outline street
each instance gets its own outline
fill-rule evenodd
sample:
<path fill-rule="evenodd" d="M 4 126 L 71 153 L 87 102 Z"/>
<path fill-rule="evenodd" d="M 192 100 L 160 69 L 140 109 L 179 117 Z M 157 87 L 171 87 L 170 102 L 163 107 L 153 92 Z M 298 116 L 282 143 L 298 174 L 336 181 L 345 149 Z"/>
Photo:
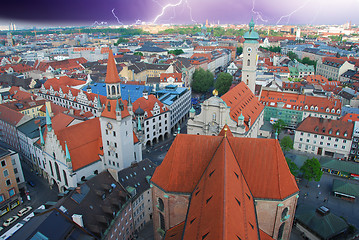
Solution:
<path fill-rule="evenodd" d="M 26 188 L 29 193 L 31 200 L 27 200 L 25 193 L 21 195 L 23 203 L 21 204 L 4 215 L 0 217 L 0 223 L 2 227 L 3 222 L 12 216 L 17 215 L 18 211 L 27 206 L 31 206 L 33 208 L 32 211 L 39 207 L 41 205 L 49 201 L 57 201 L 58 192 L 54 190 L 50 189 L 50 187 L 46 180 L 39 175 L 32 171 L 32 167 L 28 161 L 29 160 L 25 160 L 25 156 L 19 153 L 21 161 L 21 165 L 23 172 L 26 184 Z M 0 233 L 0 236 L 12 227 L 30 213 L 30 212 L 24 216 L 20 218 L 15 222 L 9 226 L 4 228 Z M 27 183 L 30 179 L 34 183 L 34 187 L 32 187 Z M 9 148 L 8 146 L 1 142 L 0 143 L 1 147 L 5 148 Z"/>

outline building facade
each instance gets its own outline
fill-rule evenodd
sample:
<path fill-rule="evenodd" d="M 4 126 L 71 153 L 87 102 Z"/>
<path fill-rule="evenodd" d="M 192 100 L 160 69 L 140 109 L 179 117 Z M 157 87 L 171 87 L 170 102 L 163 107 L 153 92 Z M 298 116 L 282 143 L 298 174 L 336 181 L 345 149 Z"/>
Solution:
<path fill-rule="evenodd" d="M 299 151 L 306 152 L 323 156 L 328 156 L 341 159 L 348 158 L 351 149 L 352 143 L 352 138 L 354 123 L 350 122 L 345 122 L 340 120 L 336 120 L 326 119 L 314 117 L 306 117 L 296 130 L 294 140 L 294 149 Z"/>
<path fill-rule="evenodd" d="M 263 124 L 263 107 L 258 100 L 244 82 L 241 82 L 220 98 L 216 96 L 210 98 L 203 102 L 201 106 L 201 112 L 199 115 L 195 115 L 194 109 L 190 111 L 190 118 L 187 124 L 187 130 L 188 134 L 203 135 L 218 135 L 220 131 L 226 123 L 230 127 L 234 136 L 239 137 L 257 137 L 259 129 Z"/>

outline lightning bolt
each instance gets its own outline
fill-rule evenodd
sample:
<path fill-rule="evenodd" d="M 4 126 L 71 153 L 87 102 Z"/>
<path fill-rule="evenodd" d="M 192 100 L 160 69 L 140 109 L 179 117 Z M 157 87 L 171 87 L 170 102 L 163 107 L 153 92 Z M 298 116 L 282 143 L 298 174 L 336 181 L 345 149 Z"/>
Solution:
<path fill-rule="evenodd" d="M 255 1 L 257 0 L 253 0 L 252 3 L 252 10 L 251 8 L 252 13 L 256 16 L 256 20 L 260 19 L 260 20 L 264 22 L 268 22 L 268 20 L 263 18 L 262 15 L 262 13 L 258 11 L 253 10 L 255 9 Z"/>
<path fill-rule="evenodd" d="M 121 25 L 123 25 L 123 24 L 116 15 L 114 11 L 115 11 L 115 8 L 113 8 L 111 12 L 112 12 L 113 16 L 116 18 L 117 22 Z"/>
<path fill-rule="evenodd" d="M 192 9 L 189 5 L 188 1 L 186 0 L 180 0 L 176 3 L 170 3 L 164 6 L 160 5 L 157 1 L 153 0 L 155 2 L 162 7 L 162 9 L 161 13 L 156 16 L 153 21 L 152 24 L 155 24 L 159 18 L 163 16 L 167 8 L 173 7 L 174 8 L 181 5 L 181 4 L 185 3 L 189 10 L 190 14 L 191 21 L 197 23 L 195 22 L 192 16 Z M 172 16 L 171 20 L 173 18 Z"/>
<path fill-rule="evenodd" d="M 90 26 L 99 26 L 106 25 L 109 23 L 105 22 L 100 22 L 96 21 Z"/>
<path fill-rule="evenodd" d="M 297 12 L 305 7 L 310 1 L 311 0 L 307 0 L 309 1 L 306 1 L 303 5 L 298 8 L 294 10 L 288 14 L 280 17 L 278 21 L 277 20 L 276 25 L 278 25 L 283 19 L 287 18 L 287 20 L 286 24 L 288 24 L 291 17 L 291 16 Z"/>

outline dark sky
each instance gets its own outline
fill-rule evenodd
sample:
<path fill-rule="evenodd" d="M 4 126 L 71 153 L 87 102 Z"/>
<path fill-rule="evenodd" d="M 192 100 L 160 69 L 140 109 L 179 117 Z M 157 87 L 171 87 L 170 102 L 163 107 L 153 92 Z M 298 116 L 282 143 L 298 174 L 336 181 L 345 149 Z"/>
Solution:
<path fill-rule="evenodd" d="M 127 24 L 132 24 L 139 20 L 147 22 L 164 23 L 203 23 L 207 19 L 212 23 L 247 23 L 252 15 L 257 24 L 343 24 L 351 20 L 354 24 L 359 22 L 359 15 L 357 12 L 359 8 L 359 0 L 303 0 L 299 1 L 281 0 L 86 0 L 30 0 L 26 1 L 22 0 L 6 0 L 2 2 L 0 9 L 0 17 L 2 23 L 8 21 L 26 23 L 28 22 L 47 25 L 54 24 L 90 24 L 94 22 L 107 22 L 114 25 L 117 21 L 112 12 L 113 11 L 121 22 Z"/>

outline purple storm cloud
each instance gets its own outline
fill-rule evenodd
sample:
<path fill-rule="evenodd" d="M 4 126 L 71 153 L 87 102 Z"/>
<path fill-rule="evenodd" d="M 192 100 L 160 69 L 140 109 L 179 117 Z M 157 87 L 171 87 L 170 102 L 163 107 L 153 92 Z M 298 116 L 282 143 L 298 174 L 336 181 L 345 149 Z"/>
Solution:
<path fill-rule="evenodd" d="M 338 24 L 342 24 L 350 20 L 355 24 L 359 24 L 359 14 L 356 13 L 359 8 L 359 0 L 307 0 L 299 1 L 277 0 L 160 0 L 67 0 L 58 1 L 40 0 L 19 0 L 17 1 L 7 1 L 2 4 L 0 10 L 0 18 L 3 20 L 43 23 L 88 24 L 95 22 L 107 22 L 110 24 L 133 24 L 138 20 L 149 23 L 164 24 L 172 23 L 176 24 L 203 23 L 207 19 L 212 23 L 247 23 L 252 16 L 258 24 Z"/>

